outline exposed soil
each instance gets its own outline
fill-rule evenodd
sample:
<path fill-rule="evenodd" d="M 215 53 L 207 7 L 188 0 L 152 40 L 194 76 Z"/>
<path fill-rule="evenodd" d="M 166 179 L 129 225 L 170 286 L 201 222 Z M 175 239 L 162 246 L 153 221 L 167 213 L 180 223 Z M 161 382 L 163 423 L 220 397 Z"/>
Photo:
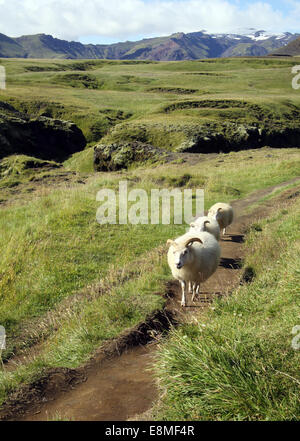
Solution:
<path fill-rule="evenodd" d="M 0 412 L 0 420 L 11 420 L 39 421 L 52 419 L 58 416 L 72 420 L 107 421 L 119 421 L 131 419 L 149 410 L 158 398 L 158 390 L 151 369 L 156 349 L 156 343 L 171 326 L 184 321 L 192 319 L 193 315 L 197 315 L 218 296 L 226 296 L 241 283 L 251 282 L 254 274 L 244 273 L 241 267 L 244 254 L 243 241 L 245 232 L 253 222 L 268 215 L 275 209 L 288 207 L 300 193 L 297 179 L 256 192 L 248 197 L 233 203 L 236 215 L 233 225 L 229 227 L 226 235 L 221 239 L 222 257 L 218 270 L 201 288 L 201 292 L 195 303 L 185 308 L 180 308 L 180 299 L 181 295 L 178 283 L 174 281 L 167 283 L 165 294 L 166 304 L 163 311 L 156 311 L 143 323 L 116 339 L 109 342 L 97 352 L 87 365 L 75 370 L 58 368 L 46 373 L 43 378 L 12 395 Z M 284 191 L 278 196 L 258 206 L 250 217 L 245 211 L 251 205 L 280 188 L 295 182 L 295 188 Z"/>

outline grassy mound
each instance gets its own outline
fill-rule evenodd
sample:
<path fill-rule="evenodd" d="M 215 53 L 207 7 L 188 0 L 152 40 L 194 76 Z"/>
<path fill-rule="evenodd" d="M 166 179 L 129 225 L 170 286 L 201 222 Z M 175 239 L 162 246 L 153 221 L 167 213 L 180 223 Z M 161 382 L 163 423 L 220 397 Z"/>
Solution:
<path fill-rule="evenodd" d="M 59 167 L 59 164 L 53 161 L 47 161 L 24 155 L 12 155 L 1 160 L 0 165 L 0 178 L 2 179 L 8 176 L 11 176 L 23 174 L 26 170 L 31 171 L 34 169 L 49 167 L 50 168 L 55 168 Z"/>
<path fill-rule="evenodd" d="M 78 88 L 97 89 L 101 87 L 101 85 L 94 76 L 85 74 L 71 73 L 73 74 L 69 74 L 57 75 L 53 78 L 53 82 L 71 87 Z"/>
<path fill-rule="evenodd" d="M 24 155 L 13 155 L 0 160 L 0 188 L 12 187 L 16 186 L 25 181 L 36 175 L 37 173 L 58 168 L 61 166 L 61 165 L 53 161 L 47 161 Z"/>
<path fill-rule="evenodd" d="M 39 63 L 34 64 L 23 67 L 26 72 L 50 72 L 71 71 L 82 71 L 91 70 L 97 68 L 99 68 L 104 65 L 104 61 L 86 61 L 82 62 L 81 61 L 77 62 L 52 63 L 43 62 L 43 64 Z"/>

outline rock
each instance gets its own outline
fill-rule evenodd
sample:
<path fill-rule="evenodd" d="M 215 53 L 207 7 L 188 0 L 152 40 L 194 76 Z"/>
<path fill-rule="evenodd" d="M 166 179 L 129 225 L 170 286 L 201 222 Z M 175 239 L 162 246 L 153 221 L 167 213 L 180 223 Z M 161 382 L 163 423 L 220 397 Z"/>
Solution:
<path fill-rule="evenodd" d="M 177 152 L 192 152 L 196 150 L 198 146 L 198 139 L 191 138 L 181 143 L 175 150 Z"/>
<path fill-rule="evenodd" d="M 186 135 L 190 138 L 185 141 L 178 146 L 176 150 L 178 152 L 203 153 L 210 153 L 214 151 L 226 151 L 227 141 L 225 135 L 213 131 L 204 127 L 199 126 L 196 133 L 190 135 Z"/>
<path fill-rule="evenodd" d="M 162 160 L 167 157 L 167 153 L 160 149 L 156 148 L 151 145 L 136 141 L 125 143 L 116 143 L 107 145 L 103 144 L 96 145 L 94 148 L 94 167 L 95 171 L 114 171 L 128 168 L 133 163 L 157 162 Z"/>
<path fill-rule="evenodd" d="M 203 153 L 222 152 L 226 153 L 232 151 L 237 151 L 247 149 L 258 148 L 267 145 L 274 147 L 300 147 L 300 129 L 296 128 L 279 128 L 274 125 L 272 128 L 264 129 L 253 126 L 230 124 L 223 124 L 221 131 L 219 127 L 210 127 L 207 125 L 199 126 L 190 131 L 186 131 L 186 139 L 174 150 L 178 152 Z"/>
<path fill-rule="evenodd" d="M 0 158 L 14 154 L 23 154 L 47 160 L 52 160 L 61 162 L 68 158 L 73 153 L 83 150 L 86 145 L 86 141 L 82 132 L 74 123 L 46 117 L 40 117 L 32 119 L 28 116 L 18 112 L 11 106 L 1 102 L 0 109 Z"/>
<path fill-rule="evenodd" d="M 237 128 L 237 133 L 241 139 L 242 140 L 245 142 L 247 142 L 252 139 L 256 141 L 257 141 L 260 135 L 259 130 L 257 127 L 247 126 L 242 125 Z"/>

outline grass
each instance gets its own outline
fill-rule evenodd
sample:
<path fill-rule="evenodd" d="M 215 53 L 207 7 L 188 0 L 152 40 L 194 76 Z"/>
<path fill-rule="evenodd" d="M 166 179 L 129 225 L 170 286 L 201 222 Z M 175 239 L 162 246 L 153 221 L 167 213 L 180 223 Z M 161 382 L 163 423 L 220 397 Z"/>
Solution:
<path fill-rule="evenodd" d="M 0 215 L 1 229 L 6 235 L 1 234 L 0 240 L 3 251 L 1 269 L 1 294 L 2 304 L 0 321 L 9 330 L 25 317 L 31 317 L 46 311 L 67 295 L 81 288 L 107 273 L 109 265 L 117 262 L 120 267 L 129 260 L 150 249 L 159 237 L 146 239 L 146 231 L 139 227 L 99 226 L 96 221 L 97 202 L 93 193 L 87 194 L 82 190 L 76 188 L 71 190 L 61 189 L 54 191 L 50 195 L 35 200 L 25 206 L 2 209 Z M 121 256 L 117 250 L 120 246 L 123 251 Z"/>
<path fill-rule="evenodd" d="M 50 336 L 40 352 L 33 360 L 22 365 L 12 373 L 0 372 L 0 402 L 3 402 L 8 395 L 23 384 L 29 383 L 38 378 L 48 369 L 54 367 L 66 367 L 73 368 L 78 366 L 89 359 L 92 353 L 104 342 L 117 336 L 126 329 L 132 327 L 145 319 L 146 315 L 157 309 L 161 309 L 163 305 L 163 298 L 154 294 L 158 290 L 163 291 L 163 282 L 168 276 L 167 266 L 162 260 L 162 255 L 158 251 L 145 255 L 144 259 L 137 262 L 130 274 L 130 280 L 126 281 L 129 269 L 124 267 L 121 271 L 116 271 L 111 267 L 108 277 L 102 279 L 102 284 L 106 290 L 100 294 L 96 291 L 88 292 L 76 303 L 70 302 L 59 314 L 55 313 L 51 324 L 58 327 L 57 331 Z M 126 274 L 123 278 L 120 273 Z"/>
<path fill-rule="evenodd" d="M 63 416 L 58 412 L 54 412 L 56 413 L 50 418 L 48 418 L 48 421 L 54 422 L 56 421 L 60 422 L 65 421 L 63 422 L 70 421 L 74 421 L 74 420 L 67 417 Z"/>
<path fill-rule="evenodd" d="M 216 131 L 224 129 L 223 122 L 252 125 L 257 124 L 267 127 L 275 123 L 280 127 L 297 127 L 296 116 L 300 100 L 299 95 L 291 87 L 291 67 L 297 64 L 297 59 L 240 58 L 161 63 L 123 62 L 105 60 L 85 61 L 16 60 L 4 59 L 0 61 L 7 71 L 7 91 L 1 91 L 0 100 L 8 101 L 18 109 L 34 115 L 45 115 L 72 120 L 81 128 L 89 143 L 95 143 L 103 139 L 109 143 L 118 139 L 127 140 L 131 137 L 139 140 L 143 138 L 157 147 L 175 150 L 186 140 L 199 124 L 214 123 Z M 200 103 L 197 107 L 191 108 L 183 105 L 191 101 Z M 167 114 L 167 108 L 175 109 Z M 187 94 L 192 94 L 192 100 Z"/>
<path fill-rule="evenodd" d="M 242 197 L 257 189 L 275 184 L 297 176 L 300 165 L 299 151 L 288 149 L 289 161 L 281 150 L 268 150 L 232 153 L 203 161 L 200 169 L 198 163 L 186 166 L 183 174 L 181 164 L 170 164 L 147 168 L 138 168 L 127 172 L 92 175 L 85 186 L 77 185 L 55 189 L 45 195 L 41 192 L 38 196 L 30 198 L 25 206 L 17 204 L 3 208 L 0 212 L 1 233 L 0 240 L 2 252 L 1 271 L 1 300 L 0 320 L 2 324 L 12 329 L 26 317 L 32 317 L 43 313 L 67 296 L 107 274 L 109 265 L 117 263 L 119 267 L 166 241 L 169 237 L 181 232 L 185 226 L 137 225 L 121 225 L 99 226 L 96 220 L 96 212 L 99 204 L 96 200 L 97 191 L 107 187 L 118 191 L 119 180 L 129 180 L 129 190 L 136 188 L 143 188 L 150 194 L 151 189 L 160 187 L 205 188 L 206 208 L 218 200 L 228 201 Z M 261 169 L 257 169 L 257 161 L 261 162 Z M 123 250 L 121 256 L 118 251 L 120 246 Z M 139 177 L 142 172 L 143 178 L 142 182 Z M 273 154 L 268 158 L 269 151 Z"/>
<path fill-rule="evenodd" d="M 129 189 L 142 188 L 149 192 L 154 187 L 205 188 L 205 208 L 218 200 L 227 201 L 245 196 L 256 189 L 282 182 L 297 175 L 299 168 L 299 153 L 297 149 L 288 149 L 288 160 L 281 149 L 258 150 L 220 155 L 211 158 L 202 156 L 194 165 L 186 165 L 183 173 L 181 164 L 166 164 L 150 168 L 139 168 L 120 173 L 100 173 L 89 177 L 84 186 L 78 184 L 45 191 L 41 189 L 35 196 L 26 196 L 26 206 L 21 198 L 0 210 L 0 243 L 2 251 L 0 270 L 0 323 L 6 327 L 8 347 L 3 359 L 10 357 L 15 350 L 31 345 L 44 338 L 48 338 L 46 347 L 41 350 L 41 359 L 18 369 L 15 374 L 4 374 L 2 394 L 3 399 L 11 388 L 16 387 L 21 382 L 31 379 L 47 366 L 62 366 L 75 367 L 89 358 L 94 349 L 104 341 L 119 334 L 122 330 L 139 322 L 152 310 L 162 305 L 162 300 L 151 293 L 163 291 L 162 282 L 171 276 L 165 262 L 155 250 L 169 238 L 183 233 L 186 227 L 182 225 L 98 225 L 95 216 L 99 204 L 96 200 L 96 194 L 102 187 L 118 190 L 119 180 L 128 180 Z M 142 267 L 140 262 L 148 258 L 154 248 L 154 263 L 150 270 L 148 263 Z M 72 295 L 90 287 L 71 308 Z M 99 297 L 93 286 L 98 286 L 105 285 L 107 294 Z M 110 285 L 112 280 L 114 286 L 120 285 L 113 296 L 107 289 Z M 119 277 L 123 272 L 131 274 L 128 280 Z M 54 318 L 47 322 L 49 311 Z M 257 161 L 261 162 L 261 168 L 257 168 Z"/>
<path fill-rule="evenodd" d="M 213 307 L 193 324 L 188 324 L 173 332 L 165 344 L 161 346 L 156 368 L 163 396 L 162 402 L 156 412 L 156 419 L 176 420 L 298 420 L 300 415 L 299 390 L 300 381 L 299 372 L 299 351 L 292 349 L 292 330 L 299 320 L 299 300 L 300 276 L 298 264 L 300 256 L 300 238 L 298 226 L 300 219 L 300 204 L 299 199 L 290 210 L 279 210 L 277 214 L 261 222 L 260 229 L 252 229 L 246 240 L 247 254 L 244 267 L 251 267 L 256 276 L 252 284 L 239 287 L 232 296 L 214 303 Z"/>
<path fill-rule="evenodd" d="M 93 162 L 94 155 L 94 151 L 93 147 L 90 147 L 80 152 L 76 153 L 69 158 L 69 159 L 64 162 L 64 165 L 67 170 L 74 171 L 82 173 L 91 173 L 94 171 Z"/>
<path fill-rule="evenodd" d="M 18 185 L 22 182 L 30 180 L 32 177 L 37 175 L 37 173 L 44 172 L 45 170 L 49 171 L 60 167 L 60 165 L 53 161 L 44 161 L 36 158 L 23 155 L 13 155 L 4 158 L 0 163 L 0 188 L 4 189 L 8 187 L 14 187 Z"/>

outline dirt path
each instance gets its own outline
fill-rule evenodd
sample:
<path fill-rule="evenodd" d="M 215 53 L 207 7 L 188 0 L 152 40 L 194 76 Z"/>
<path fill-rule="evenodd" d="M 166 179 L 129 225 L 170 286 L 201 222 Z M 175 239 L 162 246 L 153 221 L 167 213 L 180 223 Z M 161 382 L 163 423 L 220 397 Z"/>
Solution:
<path fill-rule="evenodd" d="M 51 402 L 45 403 L 38 411 L 39 413 L 35 415 L 29 414 L 23 420 L 29 420 L 38 421 L 50 419 L 57 414 L 78 421 L 98 421 L 125 420 L 134 415 L 144 412 L 152 406 L 152 404 L 157 397 L 156 385 L 148 369 L 151 364 L 155 350 L 154 345 L 148 345 L 130 349 L 118 357 L 111 360 L 106 360 L 102 363 L 96 364 L 93 368 L 88 370 L 88 377 L 86 382 L 80 384 L 72 390 L 62 394 L 58 398 Z"/>
<path fill-rule="evenodd" d="M 119 421 L 131 419 L 151 408 L 158 396 L 158 391 L 150 369 L 152 364 L 156 349 L 156 343 L 146 344 L 152 339 L 140 340 L 144 345 L 137 345 L 138 340 L 135 336 L 130 350 L 122 352 L 128 345 L 120 349 L 121 355 L 117 355 L 115 350 L 112 357 L 96 355 L 88 365 L 67 375 L 68 382 L 65 374 L 58 371 L 51 374 L 51 381 L 45 382 L 46 386 L 40 383 L 34 390 L 33 396 L 27 395 L 28 405 L 20 404 L 5 419 L 33 421 L 41 421 L 61 417 L 78 421 Z M 167 289 L 167 302 L 164 312 L 165 321 L 158 315 L 152 318 L 146 326 L 142 325 L 135 330 L 136 335 L 148 333 L 156 327 L 157 335 L 163 328 L 167 328 L 170 321 L 181 321 L 190 320 L 192 315 L 198 315 L 200 311 L 213 301 L 214 297 L 228 295 L 242 280 L 241 260 L 244 252 L 243 247 L 243 236 L 248 226 L 256 219 L 267 215 L 275 208 L 290 203 L 293 198 L 300 194 L 293 189 L 287 190 L 271 201 L 265 203 L 255 210 L 255 219 L 246 215 L 245 210 L 251 204 L 258 202 L 261 198 L 286 185 L 293 183 L 297 184 L 297 179 L 256 192 L 244 199 L 233 203 L 236 214 L 235 222 L 228 230 L 228 234 L 221 240 L 222 256 L 220 265 L 216 273 L 202 286 L 200 294 L 193 305 L 184 309 L 180 307 L 180 290 L 177 282 L 169 282 Z M 34 394 L 37 394 L 37 401 Z"/>

